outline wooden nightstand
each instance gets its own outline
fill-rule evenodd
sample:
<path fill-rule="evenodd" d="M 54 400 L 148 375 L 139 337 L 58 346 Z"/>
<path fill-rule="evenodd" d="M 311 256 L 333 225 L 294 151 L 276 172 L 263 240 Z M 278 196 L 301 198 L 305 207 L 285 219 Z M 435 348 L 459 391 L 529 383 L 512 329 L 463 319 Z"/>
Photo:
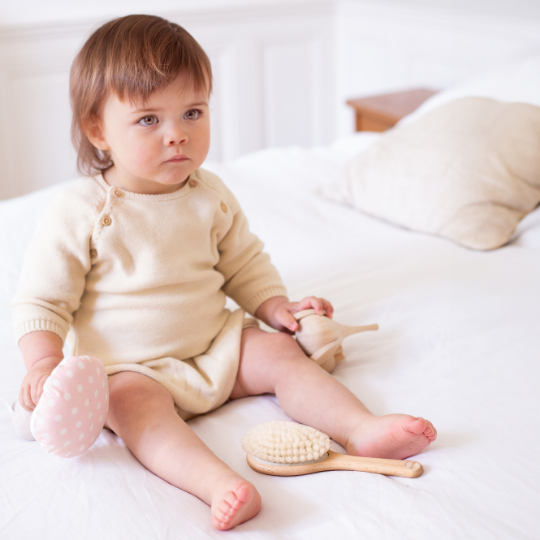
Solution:
<path fill-rule="evenodd" d="M 369 131 L 382 132 L 392 127 L 401 119 L 415 110 L 427 99 L 437 93 L 437 91 L 426 89 L 416 89 L 413 90 L 348 100 L 347 104 L 353 107 L 356 113 L 356 131 Z"/>

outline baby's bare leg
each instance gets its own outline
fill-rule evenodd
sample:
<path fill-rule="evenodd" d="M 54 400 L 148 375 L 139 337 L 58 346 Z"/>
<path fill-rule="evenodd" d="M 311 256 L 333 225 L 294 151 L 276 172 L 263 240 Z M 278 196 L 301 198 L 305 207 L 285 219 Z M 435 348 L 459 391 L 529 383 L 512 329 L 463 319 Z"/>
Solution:
<path fill-rule="evenodd" d="M 115 432 L 125 443 L 138 460 L 153 473 L 175 486 L 196 496 L 212 507 L 212 525 L 221 530 L 229 529 L 257 514 L 260 508 L 260 497 L 254 486 L 236 473 L 216 456 L 178 415 L 175 410 L 172 398 L 164 387 L 146 376 L 132 372 L 122 372 L 109 378 L 110 396 L 109 412 L 105 426 Z"/>
<path fill-rule="evenodd" d="M 274 393 L 287 414 L 299 422 L 319 429 L 346 448 L 349 454 L 397 459 L 403 459 L 417 453 L 436 438 L 436 432 L 432 424 L 424 419 L 401 414 L 374 416 L 355 395 L 331 375 L 306 356 L 292 337 L 284 333 L 268 333 L 256 328 L 248 328 L 243 331 L 239 373 L 230 399 L 266 393 Z"/>

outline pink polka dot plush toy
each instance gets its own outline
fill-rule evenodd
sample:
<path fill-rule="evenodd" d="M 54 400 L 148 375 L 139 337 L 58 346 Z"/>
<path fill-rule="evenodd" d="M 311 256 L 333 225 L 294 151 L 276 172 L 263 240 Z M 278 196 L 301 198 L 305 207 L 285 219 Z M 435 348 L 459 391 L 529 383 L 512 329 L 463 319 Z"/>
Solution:
<path fill-rule="evenodd" d="M 101 362 L 93 357 L 85 356 L 78 357 L 72 356 L 61 361 L 45 382 L 43 394 L 31 417 L 30 429 L 34 437 L 46 451 L 61 457 L 76 457 L 92 446 L 103 428 L 107 414 L 109 402 L 107 375 Z"/>

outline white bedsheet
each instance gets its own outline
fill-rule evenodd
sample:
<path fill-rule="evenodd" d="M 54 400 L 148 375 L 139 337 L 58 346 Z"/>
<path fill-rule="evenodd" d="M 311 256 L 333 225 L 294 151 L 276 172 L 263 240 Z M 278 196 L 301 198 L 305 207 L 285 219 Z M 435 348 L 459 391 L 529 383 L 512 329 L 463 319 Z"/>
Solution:
<path fill-rule="evenodd" d="M 426 473 L 416 480 L 353 472 L 329 472 L 294 478 L 264 477 L 248 468 L 239 439 L 250 427 L 270 419 L 288 419 L 273 396 L 255 397 L 228 403 L 218 410 L 190 421 L 190 425 L 218 456 L 256 485 L 264 500 L 259 516 L 227 533 L 216 532 L 210 524 L 210 510 L 202 501 L 169 485 L 143 468 L 118 438 L 105 430 L 92 449 L 78 459 L 66 460 L 47 455 L 36 443 L 16 439 L 7 410 L 0 409 L 0 539 L 200 539 L 205 538 L 298 539 L 536 539 L 540 538 L 540 430 L 538 416 L 540 409 L 540 208 L 523 220 L 509 245 L 489 253 L 471 251 L 443 239 L 405 230 L 319 198 L 315 192 L 350 154 L 370 145 L 379 135 L 358 134 L 326 148 L 264 150 L 223 165 L 206 165 L 221 176 L 238 197 L 254 231 L 261 237 L 285 281 L 292 301 L 314 294 L 329 299 L 335 307 L 335 319 L 346 324 L 380 323 L 380 331 L 354 335 L 343 342 L 346 358 L 333 373 L 376 414 L 403 412 L 431 419 L 440 433 L 436 442 L 417 456 Z M 0 369 L 0 397 L 15 400 L 24 372 L 22 359 L 12 337 L 9 303 L 16 289 L 23 254 L 40 211 L 58 187 L 54 187 L 0 204 L 0 342 L 3 353 Z"/>

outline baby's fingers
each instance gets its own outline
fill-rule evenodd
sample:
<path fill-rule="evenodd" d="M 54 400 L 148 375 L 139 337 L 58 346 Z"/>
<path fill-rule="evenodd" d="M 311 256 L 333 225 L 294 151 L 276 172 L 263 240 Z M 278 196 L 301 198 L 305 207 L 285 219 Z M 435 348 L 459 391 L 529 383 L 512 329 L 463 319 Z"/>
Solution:
<path fill-rule="evenodd" d="M 298 328 L 298 324 L 296 320 L 290 311 L 285 309 L 281 311 L 280 310 L 278 318 L 280 324 L 284 327 L 290 331 L 294 333 Z"/>
<path fill-rule="evenodd" d="M 30 412 L 34 410 L 35 406 L 32 400 L 31 395 L 31 385 L 23 383 L 19 395 L 19 402 L 22 407 L 26 410 Z"/>
<path fill-rule="evenodd" d="M 328 318 L 332 318 L 334 310 L 334 309 L 331 303 L 328 301 L 324 299 L 321 299 L 321 300 L 323 304 L 325 312 L 326 310 L 326 315 Z"/>
<path fill-rule="evenodd" d="M 325 308 L 323 303 L 323 299 L 312 296 L 305 298 L 299 302 L 298 311 L 314 308 L 317 315 L 322 315 Z"/>
<path fill-rule="evenodd" d="M 33 400 L 36 405 L 36 407 L 43 393 L 43 391 L 44 385 L 50 374 L 51 373 L 46 373 L 41 376 L 36 387 L 35 393 L 33 396 Z"/>
<path fill-rule="evenodd" d="M 38 397 L 38 383 L 34 382 L 31 386 L 30 394 L 32 402 L 35 408 L 36 405 L 37 406 L 39 400 Z"/>

